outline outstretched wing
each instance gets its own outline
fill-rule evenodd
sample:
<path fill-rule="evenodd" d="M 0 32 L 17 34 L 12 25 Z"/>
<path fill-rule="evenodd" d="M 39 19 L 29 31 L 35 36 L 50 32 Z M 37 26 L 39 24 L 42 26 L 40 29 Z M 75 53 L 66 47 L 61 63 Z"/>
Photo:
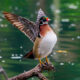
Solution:
<path fill-rule="evenodd" d="M 17 28 L 27 36 L 28 36 L 31 41 L 34 42 L 36 38 L 38 35 L 39 29 L 38 31 L 39 28 L 35 23 L 30 21 L 27 19 L 20 16 L 18 16 L 14 14 L 6 12 L 2 13 L 5 15 L 6 19 L 8 19 L 8 21 L 9 21 Z"/>

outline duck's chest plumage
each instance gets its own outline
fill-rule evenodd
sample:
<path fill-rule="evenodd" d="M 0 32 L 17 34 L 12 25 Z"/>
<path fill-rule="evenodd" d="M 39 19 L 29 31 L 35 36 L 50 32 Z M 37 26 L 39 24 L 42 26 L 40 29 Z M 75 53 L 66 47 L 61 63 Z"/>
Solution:
<path fill-rule="evenodd" d="M 47 56 L 51 53 L 53 48 L 55 45 L 57 41 L 57 36 L 56 35 L 50 27 L 47 26 L 43 29 L 42 29 L 40 33 L 41 37 L 40 44 L 39 42 L 38 49 L 38 53 L 41 59 L 42 58 L 43 58 Z"/>
<path fill-rule="evenodd" d="M 38 51 L 40 56 L 41 56 L 41 58 L 48 56 L 52 51 L 52 50 L 55 45 L 57 41 L 57 37 L 56 34 L 52 31 L 47 32 L 46 34 L 42 39 L 38 47 Z"/>

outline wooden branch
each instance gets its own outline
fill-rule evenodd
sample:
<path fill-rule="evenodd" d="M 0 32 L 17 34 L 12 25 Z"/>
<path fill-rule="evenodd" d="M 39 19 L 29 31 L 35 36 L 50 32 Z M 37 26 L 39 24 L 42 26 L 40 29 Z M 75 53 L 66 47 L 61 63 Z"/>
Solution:
<path fill-rule="evenodd" d="M 0 74 L 1 72 L 4 76 L 5 80 L 8 80 L 8 77 L 6 73 L 2 67 L 0 65 Z"/>
<path fill-rule="evenodd" d="M 48 80 L 41 72 L 44 70 L 54 70 L 54 68 L 52 64 L 51 63 L 47 64 L 49 65 L 45 64 L 44 64 L 41 68 L 39 63 L 34 69 L 33 67 L 33 69 L 26 72 L 22 73 L 18 75 L 8 79 L 9 80 L 25 80 L 34 76 L 38 77 L 40 80 Z"/>

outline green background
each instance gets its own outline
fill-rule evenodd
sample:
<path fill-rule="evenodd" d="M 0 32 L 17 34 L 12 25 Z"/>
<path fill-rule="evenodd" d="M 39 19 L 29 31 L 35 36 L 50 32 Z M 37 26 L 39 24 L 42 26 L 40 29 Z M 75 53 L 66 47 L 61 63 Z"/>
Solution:
<path fill-rule="evenodd" d="M 31 69 L 37 65 L 38 63 L 38 61 L 34 60 L 25 59 L 27 60 L 14 59 L 11 59 L 12 56 L 21 56 L 23 55 L 32 49 L 33 43 L 22 33 L 7 21 L 4 17 L 2 13 L 5 11 L 17 14 L 18 15 L 25 17 L 35 22 L 36 20 L 37 14 L 36 14 L 40 7 L 41 8 L 42 8 L 49 18 L 50 18 L 53 20 L 49 23 L 54 30 L 55 28 L 55 31 L 58 37 L 58 41 L 52 53 L 49 57 L 49 60 L 52 62 L 56 69 L 56 72 L 50 71 L 43 72 L 44 75 L 50 80 L 80 80 L 80 0 L 0 0 L 0 57 L 3 57 L 1 58 L 0 59 L 0 66 L 2 66 L 5 70 L 9 78 L 10 77 L 11 77 L 19 74 L 25 71 L 27 71 Z M 57 18 L 59 22 L 59 25 L 56 29 L 54 24 L 55 20 L 55 15 L 58 13 L 58 18 Z M 68 51 L 65 53 L 66 52 L 59 53 L 55 52 L 58 50 Z M 34 77 L 35 78 L 31 78 L 28 80 L 38 80 L 38 78 Z M 2 75 L 0 75 L 0 80 L 3 80 Z M 58 6 L 58 10 L 56 9 Z M 56 14 L 55 13 L 56 10 Z"/>

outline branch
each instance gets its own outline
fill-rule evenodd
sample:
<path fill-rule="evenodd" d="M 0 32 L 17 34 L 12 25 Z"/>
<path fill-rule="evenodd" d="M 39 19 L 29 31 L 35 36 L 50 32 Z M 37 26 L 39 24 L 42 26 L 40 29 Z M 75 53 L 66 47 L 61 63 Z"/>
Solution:
<path fill-rule="evenodd" d="M 52 64 L 50 62 L 48 65 L 46 64 L 45 63 L 43 67 L 40 67 L 40 64 L 39 64 L 34 68 L 33 69 L 26 72 L 22 73 L 18 75 L 8 79 L 9 80 L 25 80 L 31 77 L 35 76 L 39 78 L 41 80 L 48 80 L 41 72 L 44 70 L 54 70 L 54 68 Z"/>
<path fill-rule="evenodd" d="M 6 80 L 8 80 L 8 77 L 6 73 L 2 67 L 0 65 L 0 73 L 2 73 L 4 75 L 5 79 Z"/>

